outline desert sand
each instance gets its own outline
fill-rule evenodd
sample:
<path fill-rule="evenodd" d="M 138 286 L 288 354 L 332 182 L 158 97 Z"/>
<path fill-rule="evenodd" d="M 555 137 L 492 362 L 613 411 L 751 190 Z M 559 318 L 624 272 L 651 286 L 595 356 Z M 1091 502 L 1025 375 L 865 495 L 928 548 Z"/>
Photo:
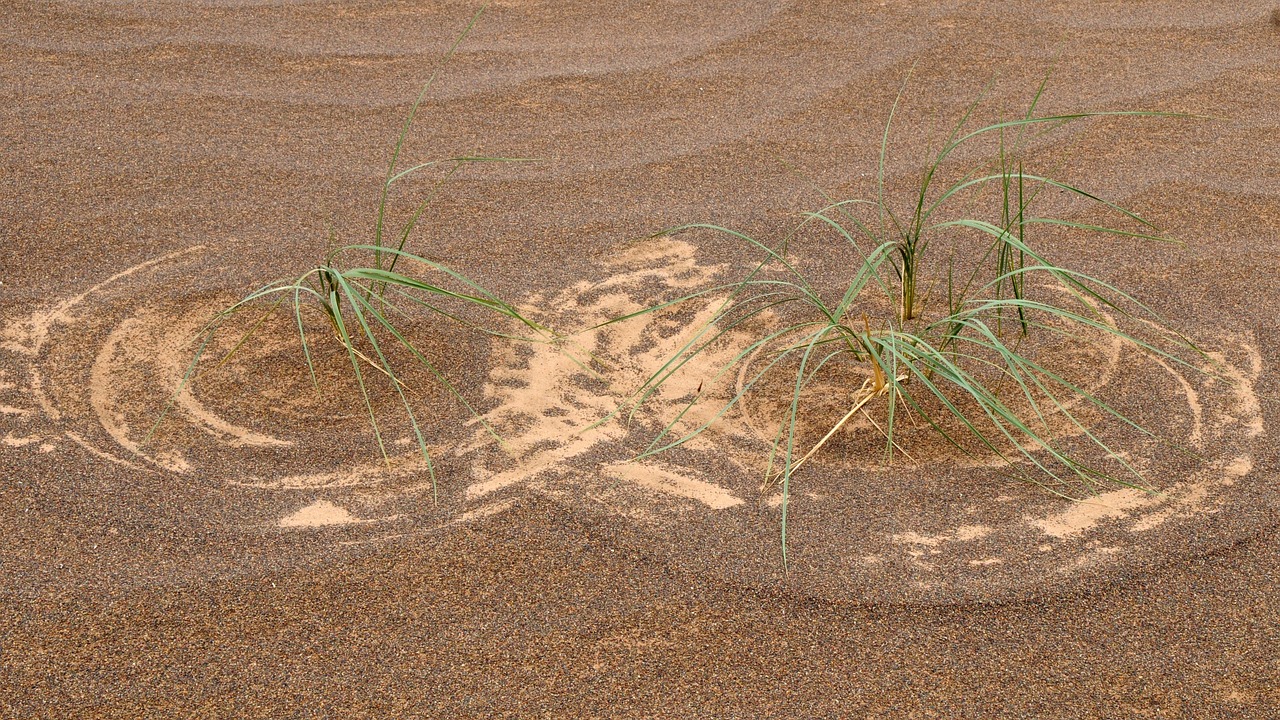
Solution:
<path fill-rule="evenodd" d="M 408 163 L 470 154 L 529 159 L 463 168 L 428 209 L 407 248 L 469 275 L 572 339 L 572 350 L 478 335 L 452 324 L 416 325 L 418 342 L 503 439 L 501 444 L 425 374 L 407 375 L 436 468 L 433 484 L 390 391 L 374 392 L 389 453 L 384 463 L 341 349 L 317 336 L 318 393 L 313 391 L 288 314 L 272 318 L 238 356 L 180 393 L 156 434 L 148 431 L 192 359 L 191 337 L 214 312 L 269 281 L 306 272 L 334 245 L 370 242 L 386 166 L 411 103 L 477 6 L 454 2 L 10 2 L 0 13 L 0 661 L 0 715 L 7 717 L 790 717 L 947 718 L 1280 717 L 1280 500 L 1275 415 L 1280 394 L 1280 23 L 1262 2 L 708 2 L 700 3 L 494 1 L 428 93 L 402 152 Z M 593 426 L 666 360 L 710 310 L 704 304 L 591 331 L 593 324 L 742 275 L 758 256 L 721 233 L 653 234 L 681 223 L 718 223 L 776 243 L 824 197 L 863 197 L 874 184 L 882 130 L 901 90 L 885 174 L 888 188 L 910 187 L 926 153 L 980 94 L 986 119 L 1020 112 L 1048 74 L 1041 113 L 1141 109 L 1184 117 L 1104 118 L 1070 125 L 1034 143 L 1030 154 L 1057 174 L 1147 217 L 1179 245 L 1058 233 L 1052 256 L 1129 291 L 1208 352 L 1211 375 L 1104 342 L 1078 348 L 1087 386 L 1162 435 L 1163 443 L 1120 432 L 1124 452 L 1160 492 L 1113 486 L 1073 502 L 1011 478 L 998 462 L 927 443 L 885 468 L 857 422 L 796 475 L 789 498 L 788 567 L 781 564 L 780 495 L 761 485 L 761 460 L 779 408 L 753 399 L 687 447 L 628 463 L 714 372 L 693 365 L 626 422 Z M 398 185 L 389 214 L 402 221 L 438 178 L 427 174 Z M 839 282 L 835 263 L 814 269 L 821 282 Z M 705 392 L 733 392 L 733 376 Z"/>

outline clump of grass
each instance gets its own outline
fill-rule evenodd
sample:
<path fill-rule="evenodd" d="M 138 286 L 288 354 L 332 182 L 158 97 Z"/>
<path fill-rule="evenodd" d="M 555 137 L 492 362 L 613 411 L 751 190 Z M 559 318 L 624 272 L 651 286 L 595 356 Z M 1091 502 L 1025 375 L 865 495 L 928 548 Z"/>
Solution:
<path fill-rule="evenodd" d="M 252 308 L 267 307 L 218 364 L 226 363 L 250 340 L 270 316 L 285 306 L 292 311 L 303 358 L 314 387 L 321 392 L 312 355 L 316 339 L 307 333 L 304 315 L 318 311 L 327 322 L 333 339 L 345 350 L 382 458 L 391 464 L 368 384 L 374 377 L 386 381 L 397 393 L 435 487 L 435 469 L 407 387 L 393 361 L 394 350 L 423 368 L 497 438 L 497 433 L 405 331 L 406 321 L 421 316 L 460 324 L 478 332 L 536 342 L 552 341 L 551 332 L 476 282 L 445 265 L 405 250 L 410 238 L 429 205 L 452 176 L 468 164 L 515 161 L 520 159 L 468 155 L 401 166 L 401 153 L 416 116 L 439 71 L 438 67 L 422 88 L 403 125 L 390 160 L 377 207 L 372 243 L 347 245 L 328 252 L 321 263 L 296 278 L 271 282 L 222 310 L 196 335 L 197 349 L 174 397 L 193 380 L 196 370 L 210 343 L 227 321 Z M 394 233 L 388 217 L 388 204 L 395 184 L 431 167 L 445 170 L 429 192 Z M 508 326 L 513 319 L 528 332 L 517 336 L 482 324 L 486 315 Z M 482 14 L 484 6 L 474 16 L 446 54 L 440 67 L 444 67 Z M 171 398 L 148 435 L 153 434 L 174 402 Z"/>
<path fill-rule="evenodd" d="M 862 414 L 883 437 L 886 463 L 899 453 L 906 418 L 967 454 L 991 453 L 1020 476 L 1068 497 L 1107 482 L 1146 488 L 1142 475 L 1096 431 L 1090 416 L 1108 417 L 1147 436 L 1152 434 L 1035 353 L 1037 336 L 1087 343 L 1088 336 L 1117 339 L 1141 351 L 1191 367 L 1186 357 L 1199 351 L 1146 306 L 1106 282 L 1055 262 L 1033 238 L 1042 229 L 1172 243 L 1147 220 L 1088 191 L 1026 168 L 1030 140 L 1067 124 L 1103 116 L 1168 116 L 1150 112 L 1089 112 L 1042 116 L 1035 113 L 1047 85 L 1043 81 L 1020 116 L 970 127 L 983 98 L 972 103 L 922 169 L 909 195 L 897 198 L 886 184 L 886 157 L 902 91 L 892 106 L 882 135 L 874 198 L 836 201 L 830 197 L 775 246 L 723 226 L 694 224 L 667 231 L 709 230 L 730 235 L 764 256 L 742 281 L 703 290 L 628 316 L 653 312 L 692 300 L 723 298 L 714 317 L 636 391 L 620 411 L 633 413 L 691 359 L 745 332 L 753 339 L 735 350 L 711 382 L 738 376 L 733 396 L 702 424 L 681 424 L 701 394 L 660 431 L 640 458 L 688 443 L 755 391 L 790 394 L 769 451 L 765 487 L 780 486 L 784 565 L 790 486 L 797 472 L 852 418 Z M 835 257 L 852 258 L 836 291 L 821 289 L 791 247 L 802 228 L 826 228 Z M 816 441 L 803 439 L 802 420 L 809 419 L 817 379 L 835 376 L 847 395 L 847 412 Z M 1084 202 L 1116 220 L 1093 224 L 1037 213 L 1038 201 L 1048 191 Z M 1059 442 L 1064 429 L 1102 454 L 1106 467 Z M 968 165 L 955 160 L 962 147 L 988 159 Z"/>

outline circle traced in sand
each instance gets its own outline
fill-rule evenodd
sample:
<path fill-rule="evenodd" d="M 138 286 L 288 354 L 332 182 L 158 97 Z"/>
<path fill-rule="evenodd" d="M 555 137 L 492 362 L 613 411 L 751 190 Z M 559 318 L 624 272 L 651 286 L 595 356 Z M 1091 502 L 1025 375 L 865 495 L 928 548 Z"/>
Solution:
<path fill-rule="evenodd" d="M 1262 371 L 1262 358 L 1248 335 L 1212 338 L 1221 351 L 1207 354 L 1194 368 L 1136 350 L 1104 334 L 1078 333 L 1067 339 L 1051 336 L 1034 351 L 1068 381 L 1112 404 L 1160 437 L 1150 438 L 1077 398 L 1063 403 L 1078 420 L 1057 414 L 1046 419 L 1059 446 L 1083 457 L 1098 456 L 1088 434 L 1107 441 L 1138 475 L 1125 476 L 1116 462 L 1104 469 L 1141 488 L 1103 481 L 1042 487 L 1018 479 L 995 453 L 962 454 L 917 420 L 901 423 L 901 447 L 890 460 L 873 412 L 842 429 L 792 480 L 787 511 L 792 581 L 837 599 L 880 602 L 962 602 L 972 598 L 1011 598 L 1085 581 L 1098 572 L 1141 568 L 1179 551 L 1199 552 L 1230 537 L 1210 529 L 1229 505 L 1249 496 L 1255 444 L 1266 431 L 1255 386 Z M 466 497 L 478 500 L 517 486 L 633 523 L 658 552 L 693 570 L 761 582 L 781 576 L 781 492 L 767 477 L 769 449 L 791 397 L 792 374 L 776 387 L 766 382 L 725 413 L 724 405 L 743 389 L 740 365 L 724 370 L 769 324 L 767 313 L 756 327 L 708 327 L 725 298 L 708 295 L 673 308 L 578 333 L 561 350 L 512 346 L 500 351 L 489 387 L 495 422 L 520 420 L 522 428 L 507 439 L 515 454 L 478 461 Z M 727 280 L 724 267 L 699 265 L 692 244 L 664 238 L 637 245 L 610 261 L 610 279 L 531 300 L 530 304 L 561 309 L 561 326 L 590 327 Z M 862 377 L 835 375 L 810 384 L 796 447 L 807 448 L 847 410 Z M 626 400 L 646 381 L 671 369 L 670 358 L 720 332 L 717 342 L 669 377 L 632 415 Z M 643 453 L 669 422 L 676 424 L 667 441 L 710 422 L 708 429 L 678 449 L 618 465 L 618 459 Z M 587 432 L 580 431 L 612 413 L 613 419 Z"/>
<path fill-rule="evenodd" d="M 436 491 L 399 396 L 370 364 L 362 367 L 386 450 L 385 460 L 372 434 L 370 420 L 348 357 L 317 311 L 304 315 L 315 371 L 314 387 L 302 352 L 292 307 L 286 304 L 264 319 L 268 302 L 246 309 L 210 340 L 190 382 L 183 385 L 200 344 L 200 332 L 216 313 L 240 298 L 230 293 L 184 291 L 193 266 L 235 262 L 200 246 L 144 262 L 4 327 L 0 350 L 16 355 L 24 371 L 4 384 L 5 407 L 24 427 L 9 433 L 5 444 L 70 444 L 137 474 L 140 480 L 173 489 L 215 483 L 254 499 L 255 510 L 243 519 L 251 532 L 273 527 L 294 531 L 346 527 L 359 534 L 384 532 L 387 522 L 401 527 L 415 516 L 437 527 Z M 403 376 L 431 455 L 447 464 L 449 444 L 469 435 L 466 411 L 426 371 Z M 466 365 L 466 359 L 450 358 L 455 339 L 426 327 L 416 341 L 423 353 L 442 358 L 443 365 Z M 274 519 L 262 517 L 261 504 L 276 507 Z M 222 360 L 233 348 L 236 354 L 223 365 Z M 245 330 L 256 332 L 241 344 Z M 448 517 L 464 517 L 465 507 Z"/>
<path fill-rule="evenodd" d="M 208 372 L 240 337 L 226 332 L 211 345 L 195 383 L 173 396 L 191 358 L 191 338 L 233 295 L 212 294 L 159 301 L 139 288 L 178 287 L 203 248 L 157 257 L 4 327 L 1 350 L 20 356 L 26 376 L 0 379 L 0 409 L 11 422 L 5 445 L 43 447 L 69 442 L 158 483 L 217 483 L 277 508 L 266 526 L 297 534 L 343 528 L 340 544 L 412 539 L 420 532 L 501 512 L 521 493 L 534 493 L 634 529 L 655 552 L 690 570 L 764 584 L 780 578 L 781 499 L 776 485 L 765 482 L 768 448 L 779 421 L 779 394 L 766 386 L 721 415 L 740 383 L 740 373 L 720 371 L 751 341 L 754 327 L 708 327 L 724 298 L 714 294 L 614 324 L 598 324 L 732 278 L 724 266 L 700 264 L 690 243 L 663 238 L 637 244 L 609 261 L 608 278 L 525 299 L 523 307 L 554 309 L 553 328 L 580 329 L 557 345 L 494 341 L 479 406 L 500 440 L 440 387 L 417 375 L 406 381 L 441 474 L 433 486 L 395 394 L 386 383 L 369 383 L 391 462 L 382 461 L 344 351 L 315 333 L 317 392 L 302 361 L 291 313 L 272 315 L 232 362 Z M 1090 337 L 1045 351 L 1067 366 L 1066 374 L 1164 436 L 1147 439 L 1100 413 L 1082 411 L 1083 429 L 1060 424 L 1062 443 L 1080 449 L 1085 431 L 1118 436 L 1117 447 L 1156 492 L 1103 484 L 1079 503 L 1012 478 L 993 458 L 967 458 L 924 431 L 886 466 L 885 443 L 869 417 L 849 425 L 791 481 L 788 512 L 789 581 L 834 599 L 876 602 L 964 602 L 973 598 L 1014 598 L 1086 581 L 1096 572 L 1142 568 L 1174 552 L 1200 552 L 1231 537 L 1214 529 L 1218 517 L 1251 492 L 1254 446 L 1266 430 L 1255 386 L 1263 367 L 1250 336 L 1212 338 L 1221 350 L 1201 372 Z M 859 378 L 834 374 L 802 424 L 808 440 L 839 416 Z M 722 330 L 720 340 L 669 378 L 632 413 L 627 401 L 683 347 Z M 711 423 L 708 430 L 680 448 L 632 462 L 672 420 L 680 431 Z M 425 352 L 449 358 L 454 338 L 417 327 Z M 150 435 L 158 411 L 173 398 L 166 422 Z M 475 355 L 459 359 L 463 370 L 486 366 Z M 265 527 L 256 515 L 245 526 Z"/>

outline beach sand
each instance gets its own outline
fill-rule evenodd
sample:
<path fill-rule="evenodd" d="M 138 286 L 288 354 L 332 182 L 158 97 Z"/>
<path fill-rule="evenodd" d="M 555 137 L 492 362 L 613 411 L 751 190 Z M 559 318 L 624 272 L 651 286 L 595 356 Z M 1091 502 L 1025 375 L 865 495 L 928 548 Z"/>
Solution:
<path fill-rule="evenodd" d="M 384 464 L 342 350 L 316 336 L 320 395 L 312 390 L 288 314 L 269 320 L 242 354 L 183 393 L 153 437 L 147 433 L 191 360 L 190 338 L 215 311 L 269 281 L 306 272 L 335 244 L 370 243 L 386 166 L 413 99 L 476 8 L 461 2 L 10 2 L 0 13 L 0 716 L 11 717 L 1038 717 L 1280 717 L 1280 498 L 1274 413 L 1280 392 L 1280 32 L 1269 2 L 710 2 L 686 4 L 499 1 L 490 6 L 426 96 L 402 153 L 405 163 L 472 154 L 530 160 L 465 167 L 429 207 L 407 248 L 463 272 L 563 333 L 743 275 L 758 258 L 735 239 L 709 231 L 653 236 L 680 223 L 718 223 L 775 244 L 824 198 L 874 195 L 882 131 L 900 91 L 884 182 L 894 193 L 916 182 L 924 158 L 979 95 L 983 119 L 1015 116 L 1049 75 L 1040 113 L 1142 109 L 1190 117 L 1096 118 L 1035 139 L 1028 154 L 1046 169 L 1145 216 L 1181 246 L 1069 232 L 1050 233 L 1052 258 L 1126 289 L 1211 353 L 1212 375 L 1104 343 L 1087 347 L 1088 387 L 1158 432 L 1162 443 L 1107 425 L 1160 494 L 1110 485 L 1074 503 L 934 442 L 884 468 L 871 429 L 855 426 L 794 478 L 788 508 L 788 571 L 781 565 L 780 496 L 759 486 L 774 407 L 755 399 L 688 447 L 627 463 L 714 373 L 714 353 L 650 401 L 634 421 L 591 428 L 687 340 L 707 304 L 576 334 L 567 349 L 476 335 L 454 325 L 415 325 L 417 342 L 505 439 L 499 444 L 424 372 L 408 376 L 436 466 L 431 482 L 391 391 L 374 392 L 391 462 Z M 401 223 L 440 175 L 400 183 L 388 215 Z M 823 287 L 840 281 L 840 252 L 809 267 Z M 832 239 L 812 235 L 790 249 L 822 258 Z M 593 379 L 572 359 L 590 353 L 604 373 Z"/>

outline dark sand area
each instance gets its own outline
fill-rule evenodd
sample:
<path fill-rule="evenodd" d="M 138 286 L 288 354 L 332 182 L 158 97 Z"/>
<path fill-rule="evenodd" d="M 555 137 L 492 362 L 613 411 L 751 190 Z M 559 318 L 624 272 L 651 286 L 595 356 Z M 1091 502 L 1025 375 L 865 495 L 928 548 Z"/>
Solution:
<path fill-rule="evenodd" d="M 389 155 L 413 98 L 476 7 L 459 2 L 6 1 L 0 17 L 0 717 L 491 717 L 1280 718 L 1280 456 L 1272 419 L 1280 403 L 1280 29 L 1270 2 L 1135 2 L 494 2 L 429 93 L 403 152 L 411 162 L 473 153 L 537 160 L 472 166 L 457 174 L 425 215 L 409 249 L 460 270 L 564 332 L 743 273 L 758 258 L 724 235 L 695 232 L 660 240 L 649 235 L 682 222 L 716 222 L 777 243 L 823 196 L 860 197 L 873 190 L 881 131 L 906 77 L 885 175 L 890 190 L 911 187 L 926 152 L 985 89 L 984 120 L 1020 112 L 1052 68 L 1041 111 L 1152 110 L 1195 117 L 1104 118 L 1070 125 L 1033 143 L 1029 154 L 1059 175 L 1145 216 L 1183 246 L 1058 232 L 1053 257 L 1127 289 L 1214 356 L 1217 377 L 1155 362 L 1132 350 L 1091 349 L 1089 388 L 1193 454 L 1120 432 L 1122 444 L 1162 494 L 1113 487 L 1076 504 L 936 445 L 886 470 L 844 439 L 796 476 L 789 522 L 790 572 L 782 573 L 777 495 L 760 491 L 763 403 L 744 407 L 701 443 L 636 464 L 622 464 L 651 438 L 653 419 L 584 431 L 679 346 L 682 328 L 644 319 L 576 339 L 613 368 L 607 384 L 588 381 L 555 349 L 477 336 L 454 325 L 418 327 L 422 345 L 508 441 L 502 450 L 444 392 L 417 376 L 439 487 L 414 458 L 391 391 L 375 393 L 394 462 L 385 468 L 340 348 L 317 346 L 322 396 L 312 390 L 288 316 L 271 320 L 237 360 L 200 378 L 153 439 L 144 437 L 190 360 L 189 338 L 213 312 L 268 281 L 312 268 L 334 243 L 368 243 Z M 389 206 L 402 219 L 439 176 L 405 181 Z M 679 406 L 675 390 L 649 408 L 659 417 Z M 815 266 L 819 280 L 837 282 L 839 267 Z"/>

